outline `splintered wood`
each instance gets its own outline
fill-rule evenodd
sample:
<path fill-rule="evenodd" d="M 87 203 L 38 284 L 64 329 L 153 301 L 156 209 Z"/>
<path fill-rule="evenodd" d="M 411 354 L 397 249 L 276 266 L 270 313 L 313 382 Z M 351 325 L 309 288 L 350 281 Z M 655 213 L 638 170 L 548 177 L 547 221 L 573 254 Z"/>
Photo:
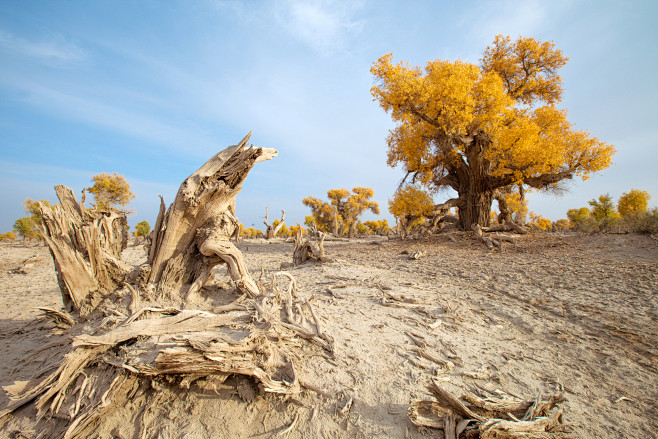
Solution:
<path fill-rule="evenodd" d="M 298 229 L 294 238 L 293 265 L 299 265 L 307 261 L 328 262 L 328 260 L 325 256 L 324 244 L 325 236 L 324 232 L 318 232 L 319 239 L 316 241 L 302 235 L 301 226 L 300 228 L 298 223 Z"/>
<path fill-rule="evenodd" d="M 88 212 L 67 187 L 55 187 L 61 203 L 51 211 L 43 209 L 46 239 L 54 259 L 64 303 L 69 313 L 45 308 L 41 310 L 72 339 L 59 367 L 42 381 L 16 383 L 5 388 L 12 399 L 8 408 L 0 413 L 0 428 L 20 408 L 32 403 L 37 412 L 38 428 L 53 437 L 83 437 L 93 435 L 93 424 L 110 411 L 131 401 L 138 388 L 157 386 L 157 379 L 178 383 L 183 389 L 202 378 L 222 382 L 232 374 L 240 376 L 239 395 L 245 400 L 255 399 L 255 389 L 245 378 L 257 383 L 260 392 L 292 394 L 300 391 L 302 386 L 295 363 L 307 355 L 333 357 L 333 339 L 320 329 L 320 321 L 309 303 L 297 296 L 295 278 L 287 272 L 274 274 L 270 291 L 253 279 L 246 268 L 242 254 L 229 240 L 237 229 L 234 202 L 243 182 L 254 163 L 275 157 L 276 150 L 246 146 L 249 135 L 239 143 L 217 154 L 183 182 L 173 204 L 166 211 L 163 201 L 152 237 L 147 266 L 141 266 L 139 276 L 129 276 L 118 255 L 125 246 L 125 214 Z M 226 264 L 238 297 L 231 303 L 205 310 L 185 309 L 186 301 L 200 292 L 216 264 Z M 290 284 L 285 292 L 276 288 L 276 276 L 286 278 Z M 310 389 L 318 389 L 311 382 L 303 381 Z M 322 260 L 322 244 L 320 240 L 318 258 Z"/>
<path fill-rule="evenodd" d="M 487 398 L 468 393 L 460 398 L 469 404 L 468 406 L 441 387 L 434 379 L 428 388 L 437 400 L 418 400 L 411 403 L 408 413 L 410 420 L 416 425 L 444 430 L 445 437 L 459 437 L 489 439 L 525 438 L 556 438 L 569 437 L 568 426 L 562 422 L 562 410 L 555 407 L 566 400 L 560 391 L 545 400 L 539 396 L 534 400 L 525 400 L 499 391 Z"/>
<path fill-rule="evenodd" d="M 127 245 L 127 222 L 125 214 L 120 212 L 91 212 L 78 202 L 70 189 L 59 184 L 55 189 L 60 202 L 51 209 L 40 203 L 39 207 L 43 220 L 42 236 L 48 245 L 53 258 L 64 305 L 67 311 L 73 311 L 83 316 L 92 312 L 104 296 L 114 291 L 123 281 L 128 271 L 127 265 L 120 260 L 120 253 Z"/>

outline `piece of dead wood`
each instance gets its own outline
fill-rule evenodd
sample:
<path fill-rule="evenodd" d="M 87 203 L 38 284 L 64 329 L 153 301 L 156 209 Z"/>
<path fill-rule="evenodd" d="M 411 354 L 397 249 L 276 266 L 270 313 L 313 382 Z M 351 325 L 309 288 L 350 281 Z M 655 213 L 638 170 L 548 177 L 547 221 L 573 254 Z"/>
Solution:
<path fill-rule="evenodd" d="M 488 236 L 484 235 L 482 228 L 477 224 L 473 224 L 472 229 L 475 233 L 477 238 L 484 243 L 487 249 L 491 250 L 495 247 L 501 248 L 500 242 L 492 239 Z"/>
<path fill-rule="evenodd" d="M 528 232 L 527 230 L 518 224 L 512 221 L 507 220 L 502 224 L 498 224 L 487 227 L 484 227 L 481 229 L 485 232 L 512 231 L 513 231 L 519 234 L 527 234 Z"/>
<path fill-rule="evenodd" d="M 275 436 L 284 436 L 291 432 L 294 428 L 298 420 L 299 414 L 297 411 L 291 423 L 285 428 L 277 432 Z"/>
<path fill-rule="evenodd" d="M 450 412 L 450 409 L 435 401 L 421 400 L 414 400 L 410 405 L 408 412 L 408 416 L 412 423 L 418 426 L 433 427 L 431 428 L 443 429 L 445 424 L 445 415 Z"/>
<path fill-rule="evenodd" d="M 477 414 L 439 386 L 437 380 L 432 380 L 429 388 L 437 401 L 413 401 L 408 412 L 409 418 L 415 425 L 443 429 L 446 437 L 458 437 L 467 427 L 473 433 L 471 422 L 475 422 L 480 438 L 493 439 L 532 438 L 562 438 L 570 425 L 562 423 L 562 409 L 554 409 L 556 405 L 564 400 L 561 391 L 544 400 L 539 395 L 534 401 L 526 400 L 498 391 L 496 397 L 481 398 L 469 393 L 461 398 L 487 413 L 504 414 L 510 419 L 495 417 L 487 417 Z M 526 412 L 525 416 L 519 420 L 512 412 L 518 414 Z M 455 426 L 452 419 L 456 422 Z"/>
<path fill-rule="evenodd" d="M 245 146 L 249 136 L 241 142 L 217 154 L 182 184 L 174 202 L 167 211 L 161 209 L 149 250 L 149 268 L 142 271 L 135 286 L 126 284 L 127 290 L 119 291 L 125 280 L 118 256 L 122 242 L 114 232 L 118 223 L 107 222 L 115 217 L 109 214 L 100 219 L 92 216 L 67 188 L 56 187 L 62 207 L 47 225 L 56 265 L 69 258 L 69 268 L 80 272 L 70 278 L 58 272 L 64 301 L 86 316 L 86 323 L 73 328 L 77 336 L 63 346 L 64 355 L 59 366 L 43 380 L 16 384 L 9 407 L 0 413 L 0 426 L 4 425 L 18 408 L 33 403 L 37 413 L 37 423 L 46 435 L 66 431 L 65 437 L 83 436 L 110 411 L 132 399 L 138 388 L 150 385 L 157 390 L 167 383 L 187 387 L 200 377 L 238 375 L 258 383 L 261 391 L 290 395 L 301 391 L 300 377 L 295 363 L 307 355 L 330 357 L 333 352 L 333 340 L 321 327 L 321 322 L 309 303 L 301 300 L 295 294 L 296 282 L 288 272 L 289 286 L 285 293 L 266 292 L 262 282 L 255 282 L 246 269 L 242 255 L 229 240 L 237 226 L 234 210 L 235 197 L 253 164 L 276 156 L 275 150 Z M 208 311 L 185 309 L 185 294 L 195 294 L 210 277 L 210 269 L 225 262 L 238 290 L 244 293 L 237 301 Z M 69 238 L 84 246 L 72 250 L 63 243 Z M 249 399 L 248 389 L 243 389 L 240 396 Z M 120 300 L 106 294 L 112 288 Z M 98 312 L 90 313 L 98 305 Z"/>
<path fill-rule="evenodd" d="M 460 401 L 451 394 L 440 387 L 436 380 L 432 380 L 429 385 L 429 389 L 437 400 L 450 408 L 457 414 L 465 418 L 476 419 L 482 422 L 483 418 L 472 411 L 468 408 Z"/>
<path fill-rule="evenodd" d="M 298 222 L 298 230 L 294 237 L 293 264 L 296 266 L 308 261 L 325 262 L 331 262 L 325 255 L 324 242 L 326 235 L 322 232 L 318 232 L 319 239 L 315 241 L 308 237 L 303 236 L 301 228 Z"/>
<path fill-rule="evenodd" d="M 499 439 L 534 438 L 564 437 L 565 433 L 557 429 L 562 423 L 562 410 L 556 410 L 549 416 L 540 417 L 530 421 L 518 421 L 498 419 L 489 419 L 479 427 L 481 439 Z"/>
<path fill-rule="evenodd" d="M 44 312 L 46 317 L 52 321 L 58 328 L 65 329 L 75 325 L 75 321 L 69 314 L 64 311 L 59 311 L 54 309 L 43 307 L 38 307 L 37 309 Z"/>
<path fill-rule="evenodd" d="M 286 212 L 285 210 L 281 210 L 282 214 L 281 219 L 275 227 L 269 223 L 269 209 L 270 208 L 266 207 L 265 212 L 265 216 L 264 223 L 266 227 L 265 235 L 265 239 L 269 240 L 270 239 L 274 238 L 282 227 L 286 225 L 284 220 Z"/>
<path fill-rule="evenodd" d="M 37 203 L 43 219 L 41 234 L 49 248 L 55 263 L 55 267 L 65 309 L 70 312 L 78 312 L 82 315 L 88 315 L 98 304 L 103 296 L 113 292 L 117 286 L 121 284 L 129 270 L 127 265 L 121 261 L 120 254 L 127 244 L 127 221 L 125 213 L 114 211 L 110 212 L 90 211 L 78 202 L 71 189 L 58 184 L 55 189 L 60 202 L 52 207 Z"/>
<path fill-rule="evenodd" d="M 524 400 L 510 395 L 501 393 L 498 397 L 481 398 L 472 394 L 463 395 L 463 399 L 473 405 L 488 411 L 503 413 L 511 413 L 518 418 L 523 417 L 533 403 L 533 401 Z"/>
<path fill-rule="evenodd" d="M 452 361 L 444 360 L 422 348 L 418 347 L 411 347 L 410 350 L 418 354 L 418 355 L 431 361 L 442 368 L 444 373 L 454 369 L 455 365 Z"/>

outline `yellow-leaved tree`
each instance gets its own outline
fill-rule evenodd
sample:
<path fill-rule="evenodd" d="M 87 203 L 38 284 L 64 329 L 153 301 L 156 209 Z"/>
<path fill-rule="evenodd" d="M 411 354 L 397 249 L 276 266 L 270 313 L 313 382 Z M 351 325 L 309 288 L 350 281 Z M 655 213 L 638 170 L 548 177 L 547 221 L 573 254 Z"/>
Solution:
<path fill-rule="evenodd" d="M 646 212 L 648 207 L 648 202 L 651 198 L 650 194 L 646 191 L 635 189 L 631 189 L 628 193 L 624 193 L 619 197 L 617 209 L 619 214 L 623 217 L 636 217 L 640 214 Z"/>
<path fill-rule="evenodd" d="M 330 189 L 327 193 L 329 203 L 310 196 L 302 200 L 303 204 L 311 208 L 313 220 L 317 226 L 319 230 L 329 230 L 332 234 L 343 235 L 347 233 L 350 238 L 355 235 L 358 217 L 368 209 L 375 214 L 380 214 L 379 206 L 377 202 L 370 200 L 374 195 L 373 189 L 365 187 L 356 187 L 352 189 L 352 193 L 346 189 Z"/>
<path fill-rule="evenodd" d="M 424 220 L 430 216 L 434 209 L 434 203 L 430 194 L 418 187 L 411 185 L 407 185 L 398 189 L 395 193 L 393 199 L 389 199 L 389 212 L 397 219 L 400 236 L 404 240 L 407 233 L 411 227 Z"/>
<path fill-rule="evenodd" d="M 433 191 L 445 187 L 454 189 L 458 196 L 446 202 L 443 207 L 458 206 L 460 227 L 469 230 L 472 224 L 489 225 L 492 200 L 502 197 L 500 190 L 515 185 L 547 190 L 562 180 L 579 176 L 585 179 L 592 173 L 610 166 L 614 148 L 583 131 L 577 131 L 567 119 L 566 110 L 555 107 L 562 97 L 561 77 L 556 73 L 568 61 L 552 42 L 543 42 L 521 37 L 513 43 L 509 37 L 497 36 L 491 46 L 486 49 L 479 65 L 461 61 L 430 60 L 423 69 L 393 62 L 392 54 L 385 55 L 373 64 L 371 71 L 377 82 L 370 91 L 382 108 L 390 113 L 397 126 L 388 135 L 388 164 L 393 167 L 401 164 L 414 183 L 419 183 Z"/>
<path fill-rule="evenodd" d="M 95 210 L 102 211 L 109 211 L 115 209 L 119 206 L 125 207 L 135 196 L 131 191 L 129 185 L 124 176 L 115 173 L 111 174 L 104 172 L 92 177 L 94 185 L 89 188 L 85 188 L 83 192 L 88 192 L 94 195 L 95 201 L 92 206 Z"/>

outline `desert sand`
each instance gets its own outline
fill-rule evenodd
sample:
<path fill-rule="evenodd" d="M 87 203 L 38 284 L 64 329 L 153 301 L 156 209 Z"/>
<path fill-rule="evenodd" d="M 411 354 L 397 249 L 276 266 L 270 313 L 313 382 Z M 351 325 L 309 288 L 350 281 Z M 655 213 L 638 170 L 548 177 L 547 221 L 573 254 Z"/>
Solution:
<path fill-rule="evenodd" d="M 518 238 L 517 248 L 505 243 L 502 251 L 489 251 L 469 233 L 452 233 L 452 240 L 441 234 L 425 240 L 400 241 L 381 237 L 324 243 L 330 263 L 291 267 L 293 244 L 280 240 L 247 240 L 238 244 L 255 279 L 263 271 L 265 279 L 284 268 L 296 278 L 299 295 L 312 303 L 325 333 L 335 339 L 335 360 L 307 357 L 297 365 L 320 392 L 307 390 L 291 397 L 263 393 L 248 403 L 236 392 L 239 376 L 218 384 L 201 378 L 186 389 L 175 383 L 154 382 L 151 389 L 137 391 L 130 404 L 117 408 L 99 423 L 94 434 L 101 438 L 344 437 L 443 437 L 442 431 L 414 426 L 406 415 L 411 400 L 429 398 L 428 383 L 432 377 L 457 396 L 468 391 L 497 389 L 528 399 L 563 388 L 567 400 L 563 404 L 565 422 L 572 424 L 574 438 L 657 437 L 658 425 L 658 242 L 649 236 L 623 235 L 531 234 Z M 61 298 L 51 256 L 46 246 L 0 243 L 0 386 L 41 376 L 55 368 L 61 359 L 62 334 L 36 307 L 61 308 Z M 33 413 L 23 409 L 0 432 L 0 437 L 37 437 Z M 132 266 L 144 263 L 146 256 L 143 245 L 130 245 L 121 257 Z M 443 361 L 442 366 L 417 354 L 414 341 L 422 340 L 426 351 Z M 216 270 L 214 292 L 231 282 L 224 268 Z M 8 405 L 8 397 L 0 391 L 0 411 Z M 148 410 L 140 409 L 145 398 L 152 400 Z M 422 252 L 419 259 L 408 259 L 416 251 Z"/>

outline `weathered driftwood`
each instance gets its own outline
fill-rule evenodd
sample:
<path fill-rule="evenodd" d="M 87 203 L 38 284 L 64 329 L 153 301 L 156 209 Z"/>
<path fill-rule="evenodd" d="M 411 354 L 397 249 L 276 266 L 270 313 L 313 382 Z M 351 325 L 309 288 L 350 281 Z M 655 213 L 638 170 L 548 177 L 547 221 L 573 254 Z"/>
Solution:
<path fill-rule="evenodd" d="M 484 398 L 471 394 L 463 395 L 462 399 L 472 405 L 470 408 L 451 394 L 440 387 L 436 381 L 432 380 L 429 389 L 436 399 L 435 401 L 425 400 L 412 401 L 408 413 L 410 419 L 415 425 L 440 429 L 444 430 L 444 437 L 472 437 L 484 439 L 500 439 L 530 437 L 535 438 L 559 438 L 567 434 L 566 429 L 570 426 L 562 423 L 562 410 L 554 407 L 565 400 L 560 391 L 545 400 L 538 396 L 535 400 L 523 400 L 499 391 L 496 395 Z"/>
<path fill-rule="evenodd" d="M 104 296 L 114 291 L 123 281 L 129 269 L 120 259 L 120 254 L 127 244 L 127 222 L 125 214 L 121 212 L 91 212 L 78 202 L 70 189 L 64 186 L 59 185 L 54 188 L 61 203 L 50 208 L 40 204 L 39 206 L 43 219 L 42 236 L 48 245 L 53 258 L 64 305 L 67 311 L 78 313 L 82 316 L 88 315 L 98 304 Z"/>
<path fill-rule="evenodd" d="M 483 227 L 482 230 L 486 232 L 508 231 L 512 231 L 519 234 L 526 234 L 529 232 L 520 225 L 512 221 L 506 220 L 502 224 L 498 224 L 487 227 Z"/>
<path fill-rule="evenodd" d="M 210 272 L 216 264 L 227 263 L 231 277 L 242 292 L 254 297 L 259 295 L 258 289 L 245 267 L 242 255 L 229 240 L 239 230 L 235 210 L 235 198 L 252 167 L 259 162 L 271 159 L 278 154 L 275 149 L 246 146 L 251 134 L 250 132 L 239 144 L 228 148 L 213 157 L 182 183 L 174 201 L 165 214 L 159 215 L 152 238 L 152 247 L 150 251 L 151 269 L 148 282 L 157 286 L 159 297 L 181 300 L 187 293 L 186 286 L 191 285 L 197 290 L 209 276 Z"/>
<path fill-rule="evenodd" d="M 496 233 L 496 234 L 485 235 L 484 232 L 486 230 L 491 230 L 491 227 L 487 228 L 482 228 L 477 224 L 473 224 L 472 229 L 475 233 L 477 238 L 484 243 L 487 248 L 491 250 L 495 247 L 502 248 L 502 242 L 509 242 L 513 244 L 516 249 L 516 245 L 517 246 L 515 238 L 513 236 L 501 234 Z M 493 229 L 500 230 L 497 227 Z"/>
<path fill-rule="evenodd" d="M 279 231 L 285 224 L 284 217 L 285 219 L 285 211 L 281 210 L 282 214 L 281 219 L 275 227 L 269 223 L 269 211 L 266 207 L 264 223 L 266 227 L 265 235 L 265 239 L 271 239 L 275 237 Z"/>
<path fill-rule="evenodd" d="M 293 264 L 296 266 L 310 260 L 313 261 L 326 262 L 330 261 L 326 257 L 324 247 L 325 234 L 322 232 L 318 232 L 320 240 L 314 241 L 308 237 L 303 236 L 301 228 L 300 226 L 294 238 Z"/>

